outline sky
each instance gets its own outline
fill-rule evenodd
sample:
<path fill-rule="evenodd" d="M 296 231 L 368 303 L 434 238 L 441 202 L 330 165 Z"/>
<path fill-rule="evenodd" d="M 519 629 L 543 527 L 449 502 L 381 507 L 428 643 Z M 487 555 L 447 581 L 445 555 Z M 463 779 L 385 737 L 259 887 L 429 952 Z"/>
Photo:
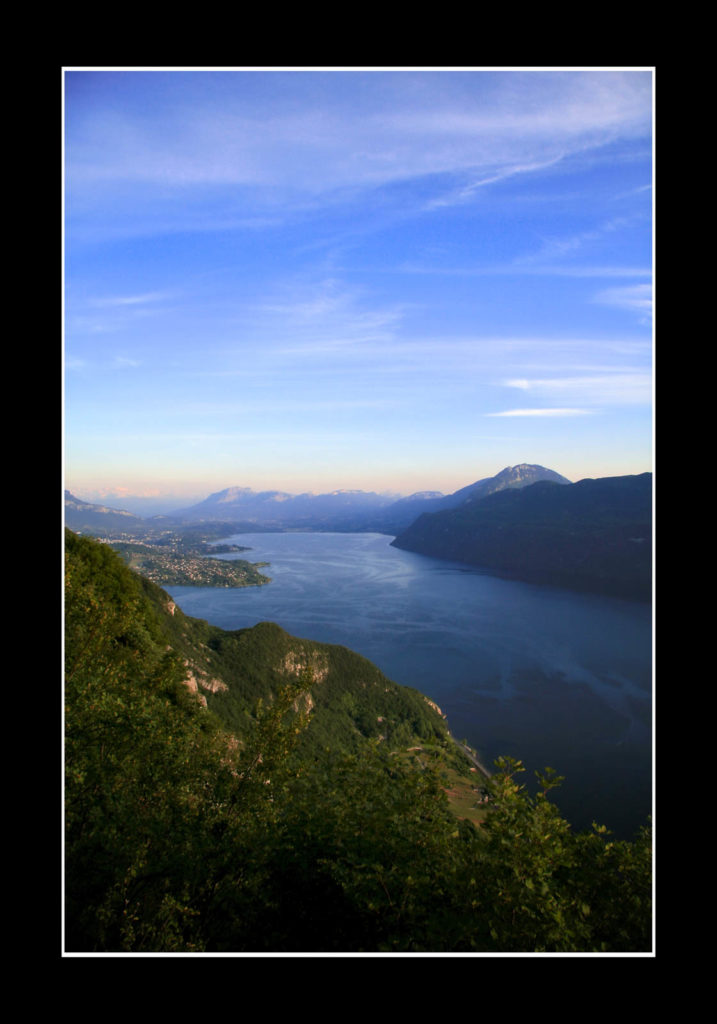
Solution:
<path fill-rule="evenodd" d="M 175 507 L 231 486 L 299 492 L 357 489 L 404 494 L 431 489 L 447 493 L 520 462 L 541 464 L 574 480 L 652 470 L 653 69 L 631 69 L 282 69 L 64 68 L 63 73 L 64 145 L 64 485 L 78 497 L 115 505 L 143 498 Z"/>

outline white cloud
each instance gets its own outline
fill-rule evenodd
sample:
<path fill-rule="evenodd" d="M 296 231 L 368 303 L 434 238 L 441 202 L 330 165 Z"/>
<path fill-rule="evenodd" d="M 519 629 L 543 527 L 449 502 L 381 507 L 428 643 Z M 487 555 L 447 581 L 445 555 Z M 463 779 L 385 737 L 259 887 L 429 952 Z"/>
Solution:
<path fill-rule="evenodd" d="M 538 394 L 549 400 L 558 400 L 567 396 L 582 403 L 605 405 L 646 404 L 651 401 L 652 383 L 651 375 L 643 370 L 625 372 L 621 371 L 599 374 L 532 379 L 522 378 L 509 379 L 502 382 L 504 386 Z"/>

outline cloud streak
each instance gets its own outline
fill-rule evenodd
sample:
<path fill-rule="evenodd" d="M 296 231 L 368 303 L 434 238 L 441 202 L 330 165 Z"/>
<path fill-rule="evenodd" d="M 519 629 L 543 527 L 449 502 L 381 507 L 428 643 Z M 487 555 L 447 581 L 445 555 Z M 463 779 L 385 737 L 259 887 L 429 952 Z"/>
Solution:
<path fill-rule="evenodd" d="M 503 382 L 504 386 L 538 394 L 549 399 L 569 395 L 573 400 L 577 399 L 582 403 L 603 405 L 608 404 L 649 404 L 652 396 L 652 381 L 651 374 L 645 371 L 624 372 L 619 369 L 611 373 L 580 376 L 572 376 L 528 379 L 524 378 L 510 379 Z"/>
<path fill-rule="evenodd" d="M 170 297 L 168 293 L 156 292 L 136 295 L 125 295 L 90 298 L 87 304 L 92 307 L 101 309 L 110 308 L 135 307 L 140 306 L 151 305 L 157 302 L 165 300 Z"/>
<path fill-rule="evenodd" d="M 578 408 L 555 408 L 542 408 L 516 409 L 486 413 L 485 415 L 489 417 L 568 417 L 588 415 L 592 411 Z"/>
<path fill-rule="evenodd" d="M 67 90 L 71 103 L 67 148 L 68 165 L 75 188 L 102 187 L 115 180 L 175 188 L 236 186 L 318 194 L 337 189 L 374 187 L 431 175 L 469 175 L 462 197 L 489 183 L 548 167 L 572 154 L 581 154 L 621 139 L 646 138 L 649 134 L 651 107 L 650 73 L 605 73 L 535 72 L 510 76 L 479 71 L 442 74 L 401 72 L 384 74 L 327 72 L 302 74 L 194 73 L 194 84 L 183 74 L 135 73 L 122 81 L 124 102 L 98 117 L 92 99 L 105 91 L 112 99 L 115 79 L 80 71 L 69 74 Z M 276 102 L 282 80 L 291 91 L 293 103 Z"/>
<path fill-rule="evenodd" d="M 630 286 L 609 289 L 602 291 L 595 296 L 593 302 L 614 307 L 635 313 L 641 323 L 651 323 L 653 314 L 653 296 L 651 284 L 637 284 Z"/>

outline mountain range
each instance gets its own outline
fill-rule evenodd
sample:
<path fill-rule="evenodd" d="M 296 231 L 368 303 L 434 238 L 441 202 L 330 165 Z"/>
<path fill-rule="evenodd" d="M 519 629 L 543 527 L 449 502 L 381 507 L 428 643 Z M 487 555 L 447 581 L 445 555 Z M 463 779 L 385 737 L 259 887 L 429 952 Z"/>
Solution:
<path fill-rule="evenodd" d="M 493 477 L 481 479 L 449 495 L 436 491 L 422 491 L 397 500 L 394 496 L 358 490 L 342 490 L 317 495 L 305 493 L 297 496 L 278 491 L 255 492 L 247 488 L 234 487 L 212 494 L 201 503 L 173 513 L 174 517 L 183 521 L 255 521 L 263 526 L 320 529 L 376 529 L 383 532 L 393 533 L 408 525 L 423 513 L 454 508 L 466 501 L 475 500 L 499 490 L 525 487 L 542 479 L 567 484 L 568 480 L 556 472 L 537 465 L 522 464 L 512 468 L 508 467 Z"/>
<path fill-rule="evenodd" d="M 300 530 L 353 532 L 372 531 L 393 535 L 396 547 L 439 558 L 466 563 L 515 578 L 648 600 L 651 595 L 652 563 L 652 474 L 571 482 L 557 472 L 538 465 L 523 463 L 472 483 L 447 496 L 437 491 L 421 491 L 404 498 L 358 490 L 339 490 L 325 494 L 292 494 L 276 490 L 257 492 L 245 487 L 232 487 L 210 494 L 204 501 L 168 515 L 142 518 L 129 512 L 84 502 L 65 491 L 65 523 L 71 530 L 102 535 L 117 534 L 150 535 L 162 530 L 185 531 L 193 527 L 222 536 L 229 532 Z"/>
<path fill-rule="evenodd" d="M 296 496 L 280 490 L 255 491 L 246 487 L 234 486 L 211 494 L 201 502 L 166 515 L 143 518 L 132 513 L 101 505 L 92 505 L 65 491 L 65 514 L 67 527 L 93 532 L 98 530 L 148 527 L 216 523 L 227 523 L 243 529 L 295 529 L 357 531 L 370 530 L 395 534 L 409 525 L 421 514 L 449 509 L 499 490 L 525 487 L 542 479 L 567 484 L 568 480 L 556 472 L 537 465 L 522 464 L 505 469 L 493 477 L 483 478 L 449 495 L 436 491 L 423 491 L 398 499 L 394 495 L 358 490 L 339 490 L 322 494 L 303 493 Z"/>
<path fill-rule="evenodd" d="M 379 510 L 389 507 L 396 501 L 396 497 L 358 490 L 339 490 L 319 495 L 308 493 L 296 495 L 276 490 L 257 492 L 245 487 L 231 487 L 210 495 L 203 501 L 188 508 L 175 511 L 170 518 L 183 522 L 243 522 L 277 529 L 286 528 L 327 529 L 352 529 L 373 518 Z"/>

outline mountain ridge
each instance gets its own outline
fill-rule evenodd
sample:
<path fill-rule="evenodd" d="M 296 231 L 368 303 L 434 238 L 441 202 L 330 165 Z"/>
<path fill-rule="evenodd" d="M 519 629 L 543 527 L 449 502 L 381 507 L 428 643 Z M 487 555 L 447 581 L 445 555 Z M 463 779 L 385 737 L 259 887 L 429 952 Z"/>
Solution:
<path fill-rule="evenodd" d="M 522 463 L 512 467 L 507 467 L 494 476 L 480 479 L 449 495 L 433 490 L 425 490 L 399 498 L 391 494 L 355 489 L 341 489 L 319 494 L 304 492 L 295 494 L 275 489 L 260 491 L 236 485 L 212 493 L 199 503 L 164 514 L 143 518 L 136 515 L 81 501 L 66 491 L 66 521 L 69 528 L 94 530 L 111 525 L 117 529 L 122 523 L 112 515 L 123 515 L 137 527 L 142 523 L 148 526 L 166 524 L 214 523 L 241 524 L 241 528 L 298 529 L 357 531 L 375 530 L 386 533 L 399 533 L 422 513 L 454 507 L 467 500 L 475 500 L 495 490 L 525 486 L 542 478 L 569 484 L 567 479 L 554 471 L 538 465 Z"/>
<path fill-rule="evenodd" d="M 144 520 L 135 514 L 127 511 L 99 504 L 95 504 L 79 499 L 68 490 L 64 490 L 64 503 L 65 521 L 74 528 L 91 531 L 97 529 L 124 529 L 130 526 L 140 527 Z"/>
<path fill-rule="evenodd" d="M 468 564 L 517 579 L 646 600 L 652 597 L 652 473 L 630 476 L 587 479 L 563 486 L 547 479 L 519 489 L 504 489 L 449 509 L 422 515 L 392 541 L 393 546 L 422 554 Z"/>

